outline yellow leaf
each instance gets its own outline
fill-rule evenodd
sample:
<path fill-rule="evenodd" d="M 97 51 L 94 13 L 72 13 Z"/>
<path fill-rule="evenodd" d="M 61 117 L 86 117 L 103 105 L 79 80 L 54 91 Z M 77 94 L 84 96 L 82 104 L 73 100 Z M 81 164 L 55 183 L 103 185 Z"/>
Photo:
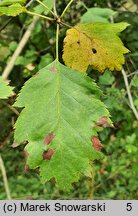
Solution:
<path fill-rule="evenodd" d="M 110 71 L 116 70 L 120 71 L 125 61 L 124 56 L 124 54 L 129 52 L 129 50 L 123 46 L 123 44 L 117 34 L 125 29 L 129 24 L 125 23 L 107 24 L 109 23 L 89 23 L 85 24 L 80 24 L 68 30 L 67 31 L 67 35 L 64 40 L 64 42 L 63 59 L 66 65 L 72 68 L 85 73 L 89 65 L 91 65 L 93 69 L 97 70 L 100 72 L 104 72 L 105 68 L 106 69 L 112 70 Z"/>

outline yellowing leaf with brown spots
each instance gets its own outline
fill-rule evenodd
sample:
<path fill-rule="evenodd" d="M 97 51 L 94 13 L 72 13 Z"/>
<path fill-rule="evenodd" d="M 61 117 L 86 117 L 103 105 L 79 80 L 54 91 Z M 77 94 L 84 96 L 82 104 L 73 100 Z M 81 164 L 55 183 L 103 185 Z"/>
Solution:
<path fill-rule="evenodd" d="M 104 72 L 105 69 L 110 69 L 111 71 L 115 70 L 120 71 L 125 61 L 124 55 L 130 51 L 126 48 L 125 48 L 121 40 L 117 35 L 126 28 L 130 24 L 126 23 L 118 23 L 114 24 L 104 23 L 88 23 L 86 24 L 80 24 L 68 30 L 67 31 L 67 35 L 64 40 L 63 59 L 66 65 L 72 68 L 85 73 L 89 65 L 91 65 L 93 69 L 97 70 L 100 72 Z"/>

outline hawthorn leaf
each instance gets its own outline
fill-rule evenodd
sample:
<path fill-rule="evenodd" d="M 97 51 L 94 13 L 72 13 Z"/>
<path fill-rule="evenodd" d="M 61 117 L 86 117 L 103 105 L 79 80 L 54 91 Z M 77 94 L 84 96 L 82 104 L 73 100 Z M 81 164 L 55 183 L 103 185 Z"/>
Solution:
<path fill-rule="evenodd" d="M 90 139 L 94 136 L 98 136 L 95 129 L 96 122 L 103 116 L 106 116 L 108 120 L 110 116 L 104 104 L 100 101 L 100 97 L 102 94 L 95 82 L 89 77 L 84 74 L 67 67 L 63 65 L 56 60 L 49 65 L 40 70 L 37 75 L 36 75 L 27 81 L 18 96 L 14 106 L 24 107 L 15 125 L 15 135 L 14 139 L 17 147 L 25 141 L 29 141 L 25 148 L 28 154 L 27 160 L 27 164 L 31 169 L 40 168 L 40 174 L 43 182 L 50 180 L 51 178 L 55 178 L 58 185 L 64 190 L 69 190 L 72 183 L 78 181 L 81 174 L 83 174 L 91 176 L 91 168 L 90 161 L 100 158 L 102 156 L 101 152 L 95 150 Z"/>
<path fill-rule="evenodd" d="M 99 8 L 93 7 L 95 8 L 89 8 L 85 14 L 81 17 L 81 23 L 97 22 L 100 22 L 109 23 L 109 18 L 113 17 L 116 13 L 116 12 L 108 8 Z"/>
<path fill-rule="evenodd" d="M 123 46 L 121 39 L 117 35 L 126 28 L 130 24 L 126 23 L 117 23 L 113 24 L 107 23 L 88 23 L 86 24 L 80 24 L 68 30 L 67 29 L 67 34 L 64 40 L 63 59 L 66 65 L 81 72 L 85 72 L 90 64 L 94 70 L 98 70 L 100 72 L 104 72 L 105 69 L 108 69 L 112 71 L 116 70 L 120 71 L 125 61 L 124 54 L 129 52 L 129 50 Z"/>
<path fill-rule="evenodd" d="M 26 0 L 1 0 L 0 5 L 1 6 L 11 5 L 17 3 L 22 4 L 22 5 L 26 3 Z"/>
<path fill-rule="evenodd" d="M 14 94 L 13 91 L 13 87 L 10 87 L 8 84 L 8 82 L 3 81 L 2 77 L 0 75 L 0 99 L 6 99 L 10 96 Z"/>
<path fill-rule="evenodd" d="M 11 16 L 16 16 L 20 14 L 21 13 L 26 12 L 26 8 L 21 5 L 22 4 L 16 3 L 9 6 L 0 6 L 0 16 L 4 15 Z"/>

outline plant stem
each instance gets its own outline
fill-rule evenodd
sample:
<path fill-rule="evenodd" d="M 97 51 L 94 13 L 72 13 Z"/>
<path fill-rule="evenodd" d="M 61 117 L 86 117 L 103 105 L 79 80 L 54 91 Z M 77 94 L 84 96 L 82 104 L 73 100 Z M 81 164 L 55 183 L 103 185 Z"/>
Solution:
<path fill-rule="evenodd" d="M 94 196 L 94 173 L 93 164 L 91 161 L 91 172 L 90 185 L 90 191 L 88 197 L 88 199 L 93 200 Z"/>
<path fill-rule="evenodd" d="M 56 37 L 56 59 L 58 62 L 59 58 L 58 50 L 59 48 L 59 24 L 57 22 L 57 26 Z"/>
<path fill-rule="evenodd" d="M 37 2 L 43 6 L 56 18 L 57 16 L 56 15 L 49 7 L 39 0 L 36 0 Z"/>
<path fill-rule="evenodd" d="M 68 28 L 72 28 L 74 27 L 67 24 L 62 21 L 60 21 L 60 24 L 67 27 Z"/>
<path fill-rule="evenodd" d="M 10 193 L 10 191 L 7 178 L 6 171 L 3 160 L 0 154 L 0 169 L 2 173 L 3 180 L 6 193 L 8 201 L 9 200 L 11 200 L 12 199 Z"/>
<path fill-rule="evenodd" d="M 25 7 L 27 8 L 30 7 L 34 0 L 30 0 L 26 5 Z"/>
<path fill-rule="evenodd" d="M 10 60 L 10 61 L 6 67 L 5 68 L 2 75 L 3 79 L 6 80 L 11 72 L 13 68 L 17 58 L 21 53 L 29 39 L 31 35 L 31 33 L 35 27 L 36 24 L 39 18 L 37 17 L 33 17 L 33 21 L 32 22 L 27 29 L 18 45 L 18 46 L 13 54 L 13 55 Z"/>
<path fill-rule="evenodd" d="M 62 18 L 70 6 L 73 2 L 75 0 L 70 0 L 70 1 L 65 8 L 62 13 L 60 17 L 61 18 Z"/>
<path fill-rule="evenodd" d="M 32 12 L 27 10 L 26 13 L 31 15 L 39 17 L 52 21 L 56 20 L 55 19 L 42 15 Z"/>
<path fill-rule="evenodd" d="M 57 18 L 58 14 L 57 16 L 56 4 L 56 0 L 53 0 L 53 6 L 54 12 Z"/>
<path fill-rule="evenodd" d="M 18 117 L 20 113 L 12 106 L 9 104 L 3 101 L 3 104 L 6 106 L 14 113 L 15 113 Z"/>
<path fill-rule="evenodd" d="M 89 9 L 84 2 L 82 2 L 82 6 L 87 10 Z"/>
<path fill-rule="evenodd" d="M 135 71 L 127 75 L 127 77 L 133 76 L 134 75 L 138 75 L 138 70 Z"/>

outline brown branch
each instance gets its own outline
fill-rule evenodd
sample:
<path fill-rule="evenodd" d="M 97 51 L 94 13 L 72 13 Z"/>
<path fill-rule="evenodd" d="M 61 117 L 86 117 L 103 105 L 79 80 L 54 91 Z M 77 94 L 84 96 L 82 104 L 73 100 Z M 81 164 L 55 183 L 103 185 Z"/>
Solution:
<path fill-rule="evenodd" d="M 17 58 L 21 53 L 23 49 L 28 41 L 31 35 L 31 33 L 35 27 L 37 20 L 38 22 L 38 17 L 34 17 L 32 23 L 31 23 L 26 31 L 23 36 L 20 42 L 19 43 L 19 44 L 12 57 L 11 58 L 10 62 L 8 64 L 4 70 L 2 76 L 4 80 L 6 80 L 11 72 L 15 64 Z"/>

